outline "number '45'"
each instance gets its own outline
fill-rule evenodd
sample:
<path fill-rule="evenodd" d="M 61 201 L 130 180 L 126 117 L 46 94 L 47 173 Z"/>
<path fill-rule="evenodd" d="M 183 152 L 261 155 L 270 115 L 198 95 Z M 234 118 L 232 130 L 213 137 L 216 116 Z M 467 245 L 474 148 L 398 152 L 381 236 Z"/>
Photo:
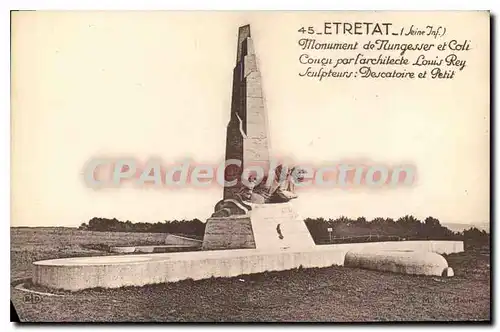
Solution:
<path fill-rule="evenodd" d="M 305 27 L 300 28 L 298 31 L 299 32 L 303 34 L 306 33 L 310 34 L 314 34 L 315 32 L 314 33 L 314 28 L 311 26 L 307 28 L 307 31 Z"/>

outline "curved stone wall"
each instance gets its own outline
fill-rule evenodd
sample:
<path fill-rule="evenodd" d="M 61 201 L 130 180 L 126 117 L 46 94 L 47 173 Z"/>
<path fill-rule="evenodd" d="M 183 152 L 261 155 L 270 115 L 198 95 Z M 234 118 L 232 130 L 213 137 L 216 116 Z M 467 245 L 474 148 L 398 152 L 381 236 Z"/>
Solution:
<path fill-rule="evenodd" d="M 262 250 L 254 249 L 220 250 L 154 254 L 124 255 L 93 257 L 79 257 L 33 262 L 33 283 L 56 289 L 77 290 L 96 287 L 113 288 L 125 286 L 137 286 L 190 279 L 198 280 L 213 277 L 232 277 L 245 274 L 259 273 L 267 271 L 279 271 L 302 267 L 306 268 L 319 267 L 326 267 L 334 265 L 344 265 L 344 260 L 348 252 L 367 250 L 408 250 L 431 251 L 442 253 L 451 253 L 463 251 L 463 241 L 399 241 L 390 242 L 326 245 L 319 245 L 311 248 L 303 249 Z"/>

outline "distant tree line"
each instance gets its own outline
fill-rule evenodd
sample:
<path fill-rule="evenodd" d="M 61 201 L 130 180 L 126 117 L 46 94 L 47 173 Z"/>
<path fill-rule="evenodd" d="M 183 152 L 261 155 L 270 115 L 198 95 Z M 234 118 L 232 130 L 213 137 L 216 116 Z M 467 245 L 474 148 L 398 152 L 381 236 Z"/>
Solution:
<path fill-rule="evenodd" d="M 308 218 L 304 220 L 306 224 L 317 244 L 326 243 L 330 241 L 327 229 L 331 227 L 334 238 L 345 237 L 362 236 L 379 235 L 389 237 L 398 237 L 402 239 L 418 238 L 421 239 L 431 239 L 436 240 L 453 238 L 457 235 L 447 228 L 441 225 L 437 219 L 429 217 L 422 222 L 413 216 L 408 215 L 395 220 L 388 218 L 378 218 L 368 221 L 363 217 L 352 219 L 345 217 L 341 217 L 333 220 L 331 219 L 318 218 L 314 219 Z"/>
<path fill-rule="evenodd" d="M 476 227 L 471 227 L 471 228 L 462 232 L 461 234 L 463 238 L 466 247 L 490 247 L 490 235 L 486 231 L 477 229 Z"/>
<path fill-rule="evenodd" d="M 205 224 L 198 219 L 186 220 L 177 220 L 152 223 L 143 223 L 145 222 L 134 223 L 128 220 L 124 222 L 116 219 L 101 218 L 93 217 L 88 223 L 89 224 L 84 223 L 78 228 L 83 230 L 98 231 L 121 232 L 136 232 L 159 233 L 182 234 L 189 235 L 196 238 L 202 238 L 205 230 Z"/>
<path fill-rule="evenodd" d="M 378 218 L 368 221 L 363 217 L 352 219 L 345 217 L 341 217 L 336 219 L 312 218 L 306 218 L 305 222 L 316 244 L 355 242 L 395 240 L 463 240 L 469 246 L 476 246 L 489 245 L 490 238 L 488 232 L 481 231 L 474 227 L 462 232 L 454 232 L 442 225 L 438 219 L 431 217 L 427 217 L 423 222 L 411 215 L 407 215 L 396 220 L 389 218 Z M 331 228 L 331 234 L 327 231 Z"/>
<path fill-rule="evenodd" d="M 362 217 L 355 219 L 344 217 L 335 219 L 313 218 L 306 218 L 305 223 L 312 237 L 316 244 L 396 240 L 464 240 L 467 246 L 478 246 L 489 245 L 490 238 L 488 233 L 473 227 L 462 232 L 454 232 L 442 225 L 438 219 L 429 216 L 423 222 L 411 215 L 407 215 L 396 220 L 389 218 L 376 218 L 370 221 Z M 100 218 L 94 217 L 87 223 L 81 224 L 80 229 L 94 231 L 163 233 L 182 234 L 197 238 L 202 238 L 205 230 L 205 224 L 198 219 L 186 220 L 177 220 L 152 223 L 121 221 L 116 219 Z"/>

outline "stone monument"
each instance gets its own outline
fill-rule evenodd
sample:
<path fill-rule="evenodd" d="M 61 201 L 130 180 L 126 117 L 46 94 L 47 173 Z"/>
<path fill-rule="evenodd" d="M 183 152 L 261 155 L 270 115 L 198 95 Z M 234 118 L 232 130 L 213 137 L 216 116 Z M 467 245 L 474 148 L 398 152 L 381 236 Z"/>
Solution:
<path fill-rule="evenodd" d="M 231 112 L 230 120 L 227 128 L 226 151 L 226 165 L 225 180 L 227 184 L 224 188 L 223 199 L 216 204 L 214 214 L 208 219 L 202 249 L 207 250 L 221 249 L 268 248 L 311 247 L 315 245 L 305 224 L 295 211 L 289 201 L 297 197 L 294 191 L 294 184 L 301 181 L 301 169 L 289 168 L 283 165 L 272 165 L 270 157 L 269 135 L 267 111 L 263 97 L 261 79 L 249 25 L 239 27 L 236 62 L 233 74 L 233 82 Z M 246 171 L 256 166 L 264 171 L 263 177 Z"/>
<path fill-rule="evenodd" d="M 236 66 L 234 71 L 233 96 L 230 121 L 227 130 L 226 161 L 241 165 L 235 168 L 227 168 L 226 180 L 233 180 L 235 185 L 225 186 L 222 200 L 216 204 L 214 214 L 208 219 L 201 251 L 188 252 L 63 258 L 33 262 L 32 284 L 73 291 L 97 287 L 116 288 L 127 286 L 139 286 L 190 279 L 198 280 L 214 277 L 231 277 L 268 271 L 280 271 L 298 268 L 315 268 L 336 265 L 343 265 L 349 252 L 348 263 L 359 267 L 408 273 L 441 274 L 445 268 L 448 276 L 451 271 L 439 256 L 424 254 L 430 252 L 450 254 L 463 251 L 463 241 L 405 241 L 337 244 L 333 245 L 315 245 L 305 224 L 294 210 L 291 201 L 295 198 L 294 187 L 303 176 L 299 168 L 292 168 L 288 171 L 283 165 L 271 166 L 268 137 L 267 117 L 261 86 L 261 79 L 250 34 L 250 26 L 243 26 L 239 30 Z M 244 170 L 253 165 L 266 168 L 265 179 L 245 174 Z"/>

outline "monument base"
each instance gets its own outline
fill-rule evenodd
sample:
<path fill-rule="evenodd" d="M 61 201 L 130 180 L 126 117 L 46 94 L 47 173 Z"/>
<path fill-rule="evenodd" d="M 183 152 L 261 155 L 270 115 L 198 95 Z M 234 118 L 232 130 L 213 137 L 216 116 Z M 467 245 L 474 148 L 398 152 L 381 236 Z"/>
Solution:
<path fill-rule="evenodd" d="M 256 247 L 254 239 L 250 216 L 232 216 L 230 217 L 213 217 L 208 219 L 205 230 L 202 247 L 202 250 L 213 250 L 236 249 L 255 249 Z"/>
<path fill-rule="evenodd" d="M 358 251 L 401 250 L 424 251 L 430 251 L 442 254 L 449 254 L 463 251 L 463 241 L 395 241 L 391 242 L 321 245 L 305 250 L 282 249 L 278 250 L 260 250 L 254 249 L 203 251 L 176 253 L 90 257 L 81 257 L 49 260 L 34 262 L 32 280 L 34 284 L 56 289 L 61 289 L 73 291 L 96 287 L 113 288 L 128 286 L 140 286 L 159 283 L 172 282 L 188 279 L 198 280 L 214 277 L 231 277 L 268 271 L 282 271 L 301 267 L 305 268 L 324 267 L 335 265 L 343 265 L 347 252 Z"/>
<path fill-rule="evenodd" d="M 313 248 L 315 244 L 302 218 L 295 212 L 291 203 L 287 203 L 265 204 L 251 204 L 252 209 L 247 215 L 224 217 L 213 217 L 208 219 L 206 226 L 202 249 L 207 250 L 238 249 L 286 249 L 290 248 L 297 249 Z"/>

